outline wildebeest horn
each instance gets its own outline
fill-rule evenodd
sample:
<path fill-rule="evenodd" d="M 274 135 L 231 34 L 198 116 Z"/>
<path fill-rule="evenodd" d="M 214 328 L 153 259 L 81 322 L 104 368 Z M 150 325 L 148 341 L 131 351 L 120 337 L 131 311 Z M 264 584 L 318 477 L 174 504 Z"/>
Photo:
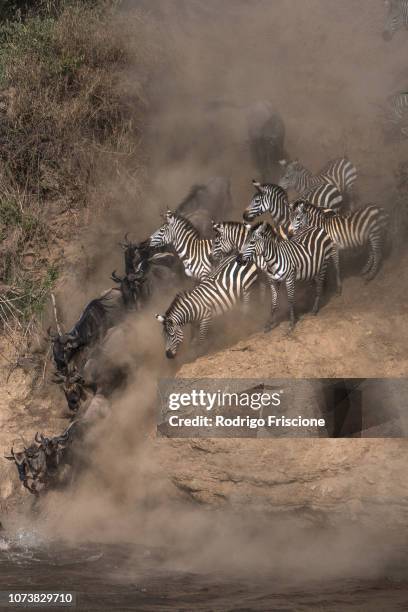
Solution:
<path fill-rule="evenodd" d="M 19 460 L 16 456 L 14 452 L 13 446 L 11 449 L 11 455 L 13 459 L 19 465 L 21 465 L 24 461 L 24 456 L 23 458 Z M 26 450 L 24 447 L 24 451 Z"/>
<path fill-rule="evenodd" d="M 40 433 L 36 432 L 35 437 L 35 443 L 36 441 L 39 445 L 40 444 L 42 443 L 42 439 L 40 439 L 42 438 L 38 439 L 39 434 Z"/>
<path fill-rule="evenodd" d="M 117 283 L 121 283 L 123 279 L 116 274 L 116 270 L 114 270 L 111 275 L 111 279 L 115 282 Z"/>
<path fill-rule="evenodd" d="M 72 340 L 74 340 L 78 338 L 79 337 L 79 333 L 76 329 L 75 331 L 65 334 L 65 342 Z"/>

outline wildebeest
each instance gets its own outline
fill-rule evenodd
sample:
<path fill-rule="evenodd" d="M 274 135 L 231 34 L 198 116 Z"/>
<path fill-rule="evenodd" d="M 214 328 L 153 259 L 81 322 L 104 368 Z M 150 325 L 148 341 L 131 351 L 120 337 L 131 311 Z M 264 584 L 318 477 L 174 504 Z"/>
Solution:
<path fill-rule="evenodd" d="M 121 327 L 112 327 L 105 337 L 103 343 L 94 348 L 90 353 L 87 360 L 80 369 L 72 366 L 65 372 L 56 372 L 54 382 L 60 385 L 66 398 L 69 409 L 74 413 L 78 413 L 85 401 L 99 393 L 108 398 L 117 390 L 126 384 L 128 373 L 128 367 L 126 359 L 120 360 L 118 353 L 125 344 L 127 331 Z"/>
<path fill-rule="evenodd" d="M 48 333 L 52 340 L 52 351 L 54 361 L 59 372 L 66 372 L 70 361 L 76 353 L 86 346 L 91 347 L 104 337 L 107 331 L 114 324 L 110 315 L 110 308 L 112 305 L 112 294 L 110 291 L 108 294 L 90 301 L 85 308 L 78 320 L 69 332 L 60 334 L 52 333 L 49 328 Z"/>
<path fill-rule="evenodd" d="M 124 242 L 120 243 L 124 250 L 125 272 L 124 276 L 119 276 L 114 269 L 110 278 L 119 285 L 124 307 L 128 310 L 140 310 L 147 302 L 154 290 L 155 285 L 161 284 L 161 290 L 166 284 L 166 279 L 173 284 L 177 276 L 181 276 L 177 260 L 172 252 L 164 249 L 152 249 L 147 240 L 138 244 L 128 240 L 128 234 L 126 234 Z"/>
<path fill-rule="evenodd" d="M 55 436 L 50 438 L 38 433 L 34 436 L 36 441 L 22 451 L 16 452 L 11 448 L 10 454 L 4 457 L 10 461 L 14 461 L 18 471 L 19 478 L 25 488 L 35 495 L 39 495 L 40 489 L 38 485 L 43 485 L 46 489 L 55 481 L 58 475 L 58 468 L 66 459 L 65 455 L 66 448 L 70 441 L 73 425 L 72 423 L 60 436 Z"/>
<path fill-rule="evenodd" d="M 285 132 L 285 126 L 283 120 L 279 114 L 273 110 L 272 105 L 267 101 L 261 101 L 252 105 L 246 109 L 250 150 L 253 161 L 262 182 L 268 183 L 277 182 L 281 173 L 281 169 L 279 164 L 279 160 L 286 157 L 284 146 Z"/>

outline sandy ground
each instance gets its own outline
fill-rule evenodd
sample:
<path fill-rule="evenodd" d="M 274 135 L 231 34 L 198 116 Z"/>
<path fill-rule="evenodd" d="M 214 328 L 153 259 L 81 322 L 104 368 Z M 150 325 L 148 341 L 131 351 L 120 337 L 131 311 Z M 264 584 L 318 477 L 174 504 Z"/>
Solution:
<path fill-rule="evenodd" d="M 342 296 L 332 295 L 316 317 L 306 313 L 302 314 L 293 334 L 288 335 L 287 314 L 283 307 L 280 314 L 283 320 L 278 327 L 266 334 L 262 332 L 240 340 L 237 344 L 222 351 L 214 352 L 184 365 L 178 373 L 180 377 L 327 377 L 403 377 L 408 375 L 408 309 L 406 297 L 408 282 L 408 253 L 399 260 L 388 259 L 377 278 L 367 285 L 357 276 L 345 279 Z"/>

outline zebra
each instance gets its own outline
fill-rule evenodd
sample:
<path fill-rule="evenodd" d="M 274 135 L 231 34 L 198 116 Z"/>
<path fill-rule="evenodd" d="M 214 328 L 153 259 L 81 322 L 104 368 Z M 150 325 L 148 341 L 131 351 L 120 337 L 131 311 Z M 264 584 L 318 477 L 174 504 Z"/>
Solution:
<path fill-rule="evenodd" d="M 385 22 L 383 32 L 383 39 L 386 41 L 390 41 L 393 37 L 396 31 L 404 27 L 408 30 L 408 0 L 385 0 L 385 5 L 389 10 Z"/>
<path fill-rule="evenodd" d="M 197 230 L 190 221 L 181 215 L 168 210 L 166 214 L 166 223 L 150 236 L 149 243 L 150 247 L 161 247 L 167 245 L 172 245 L 178 255 L 184 266 L 186 275 L 200 281 L 207 277 L 212 270 L 212 262 L 211 258 L 212 248 L 212 241 L 201 237 Z"/>
<path fill-rule="evenodd" d="M 290 205 L 286 192 L 280 185 L 270 184 L 262 184 L 253 179 L 252 182 L 257 191 L 243 214 L 244 221 L 251 221 L 255 218 L 267 212 L 271 213 L 273 227 L 281 227 L 287 233 L 290 225 L 289 214 Z M 316 205 L 326 208 L 337 207 L 342 202 L 343 198 L 337 188 L 329 183 L 322 183 L 310 188 L 304 192 L 304 198 Z"/>
<path fill-rule="evenodd" d="M 333 243 L 325 231 L 320 228 L 309 228 L 301 233 L 302 241 L 282 239 L 272 228 L 269 224 L 263 223 L 253 230 L 248 240 L 237 259 L 242 264 L 253 262 L 262 269 L 266 269 L 272 292 L 272 300 L 270 317 L 264 331 L 268 331 L 277 325 L 275 318 L 278 302 L 280 283 L 284 281 L 287 289 L 290 322 L 288 330 L 293 331 L 296 322 L 295 309 L 295 284 L 297 280 L 314 281 L 316 286 L 316 293 L 312 313 L 317 314 L 319 307 L 328 263 L 334 252 Z"/>
<path fill-rule="evenodd" d="M 348 249 L 354 249 L 369 244 L 369 257 L 361 272 L 367 281 L 373 279 L 378 272 L 382 258 L 383 245 L 385 229 L 389 223 L 389 215 L 385 210 L 375 205 L 368 205 L 346 216 L 339 215 L 330 210 L 322 210 L 303 200 L 299 200 L 292 204 L 291 215 L 291 225 L 294 231 L 307 227 L 319 227 L 324 229 L 339 250 Z"/>
<path fill-rule="evenodd" d="M 215 271 L 190 291 L 178 293 L 164 315 L 155 314 L 156 319 L 162 323 L 165 340 L 165 353 L 167 358 L 174 358 L 184 336 L 182 327 L 189 324 L 199 324 L 199 341 L 202 342 L 206 337 L 212 319 L 229 311 L 242 299 L 246 304 L 250 291 L 258 276 L 258 271 L 256 265 L 249 263 L 243 266 L 237 262 L 235 254 L 223 261 Z"/>
<path fill-rule="evenodd" d="M 324 206 L 326 208 L 338 208 L 344 198 L 344 195 L 350 194 L 354 183 L 357 177 L 357 171 L 353 164 L 345 157 L 330 160 L 321 170 L 318 174 L 314 175 L 297 160 L 289 163 L 285 160 L 281 160 L 280 164 L 286 168 L 285 173 L 278 184 L 285 189 L 292 187 L 299 193 L 301 198 L 311 201 L 310 195 L 308 191 L 323 184 L 329 184 L 334 186 L 338 191 L 331 194 L 330 198 Z M 316 205 L 323 204 L 313 199 L 312 203 Z"/>
<path fill-rule="evenodd" d="M 243 213 L 243 219 L 248 222 L 265 213 L 269 212 L 272 218 L 272 222 L 275 227 L 281 226 L 285 228 L 289 225 L 289 204 L 286 191 L 280 186 L 275 184 L 262 184 L 253 178 L 252 183 L 256 189 L 256 193 L 252 198 L 250 203 Z"/>

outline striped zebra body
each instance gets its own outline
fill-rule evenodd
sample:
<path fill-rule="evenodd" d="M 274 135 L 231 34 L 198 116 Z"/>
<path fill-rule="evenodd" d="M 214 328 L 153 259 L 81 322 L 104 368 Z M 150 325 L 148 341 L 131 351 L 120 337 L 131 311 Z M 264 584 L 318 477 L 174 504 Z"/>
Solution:
<path fill-rule="evenodd" d="M 295 281 L 316 281 L 316 295 L 312 312 L 316 314 L 319 308 L 328 262 L 333 256 L 333 243 L 325 231 L 320 228 L 309 228 L 299 234 L 299 240 L 295 239 L 287 240 L 281 238 L 274 232 L 269 224 L 263 223 L 252 232 L 238 259 L 243 263 L 254 262 L 261 268 L 265 267 L 271 284 L 272 296 L 271 315 L 266 327 L 267 331 L 275 325 L 275 316 L 278 305 L 278 289 L 281 282 L 285 282 L 287 289 L 291 330 L 295 324 Z"/>
<path fill-rule="evenodd" d="M 322 182 L 317 185 L 306 190 L 301 193 L 300 197 L 317 206 L 324 208 L 329 208 L 336 211 L 340 210 L 342 208 L 343 200 L 343 196 L 336 186 L 328 182 Z"/>
<path fill-rule="evenodd" d="M 174 212 L 167 211 L 166 216 L 166 223 L 151 235 L 149 243 L 150 247 L 161 247 L 167 245 L 171 245 L 177 253 L 185 268 L 186 275 L 197 280 L 202 280 L 208 276 L 212 269 L 212 262 L 211 258 L 212 248 L 212 244 L 211 240 L 201 238 L 198 232 L 188 219 Z"/>
<path fill-rule="evenodd" d="M 299 200 L 292 205 L 291 214 L 291 224 L 294 231 L 307 227 L 319 227 L 324 229 L 339 250 L 362 247 L 368 244 L 370 249 L 369 258 L 362 271 L 367 280 L 371 280 L 377 274 L 382 258 L 384 234 L 389 221 L 389 215 L 385 210 L 377 206 L 371 205 L 362 208 L 347 216 L 340 215 L 320 209 L 303 200 Z"/>
<path fill-rule="evenodd" d="M 383 36 L 384 40 L 389 41 L 393 38 L 395 32 L 403 28 L 408 29 L 408 0 L 385 0 L 385 4 L 388 8 L 388 14 L 385 21 L 383 32 Z"/>
<path fill-rule="evenodd" d="M 212 224 L 217 237 L 213 240 L 213 254 L 214 258 L 219 258 L 235 251 L 241 252 L 251 233 L 257 226 L 252 227 L 247 224 L 236 222 L 223 222 Z M 289 236 L 283 232 L 280 227 L 280 237 L 308 245 L 310 237 L 310 233 L 302 228 L 293 233 Z M 336 275 L 337 289 L 337 293 L 341 293 L 341 285 L 338 250 L 333 243 L 332 259 Z M 261 273 L 261 282 L 263 276 Z"/>
<path fill-rule="evenodd" d="M 329 161 L 318 174 L 314 175 L 296 160 L 288 164 L 283 159 L 281 163 L 286 167 L 285 175 L 281 178 L 279 185 L 286 189 L 293 188 L 299 193 L 301 198 L 310 201 L 312 204 L 326 208 L 339 209 L 344 202 L 344 196 L 350 193 L 357 176 L 356 168 L 353 165 L 347 158 L 343 157 Z"/>
<path fill-rule="evenodd" d="M 213 318 L 229 311 L 242 300 L 246 301 L 252 287 L 258 278 L 258 271 L 255 265 L 250 263 L 243 266 L 238 263 L 235 254 L 224 260 L 209 277 L 202 281 L 191 291 L 178 294 L 164 315 L 156 315 L 157 319 L 162 323 L 166 342 L 166 357 L 171 358 L 175 357 L 179 346 L 183 340 L 183 327 L 190 323 L 199 323 L 199 338 L 202 342 L 207 334 L 208 328 Z"/>

